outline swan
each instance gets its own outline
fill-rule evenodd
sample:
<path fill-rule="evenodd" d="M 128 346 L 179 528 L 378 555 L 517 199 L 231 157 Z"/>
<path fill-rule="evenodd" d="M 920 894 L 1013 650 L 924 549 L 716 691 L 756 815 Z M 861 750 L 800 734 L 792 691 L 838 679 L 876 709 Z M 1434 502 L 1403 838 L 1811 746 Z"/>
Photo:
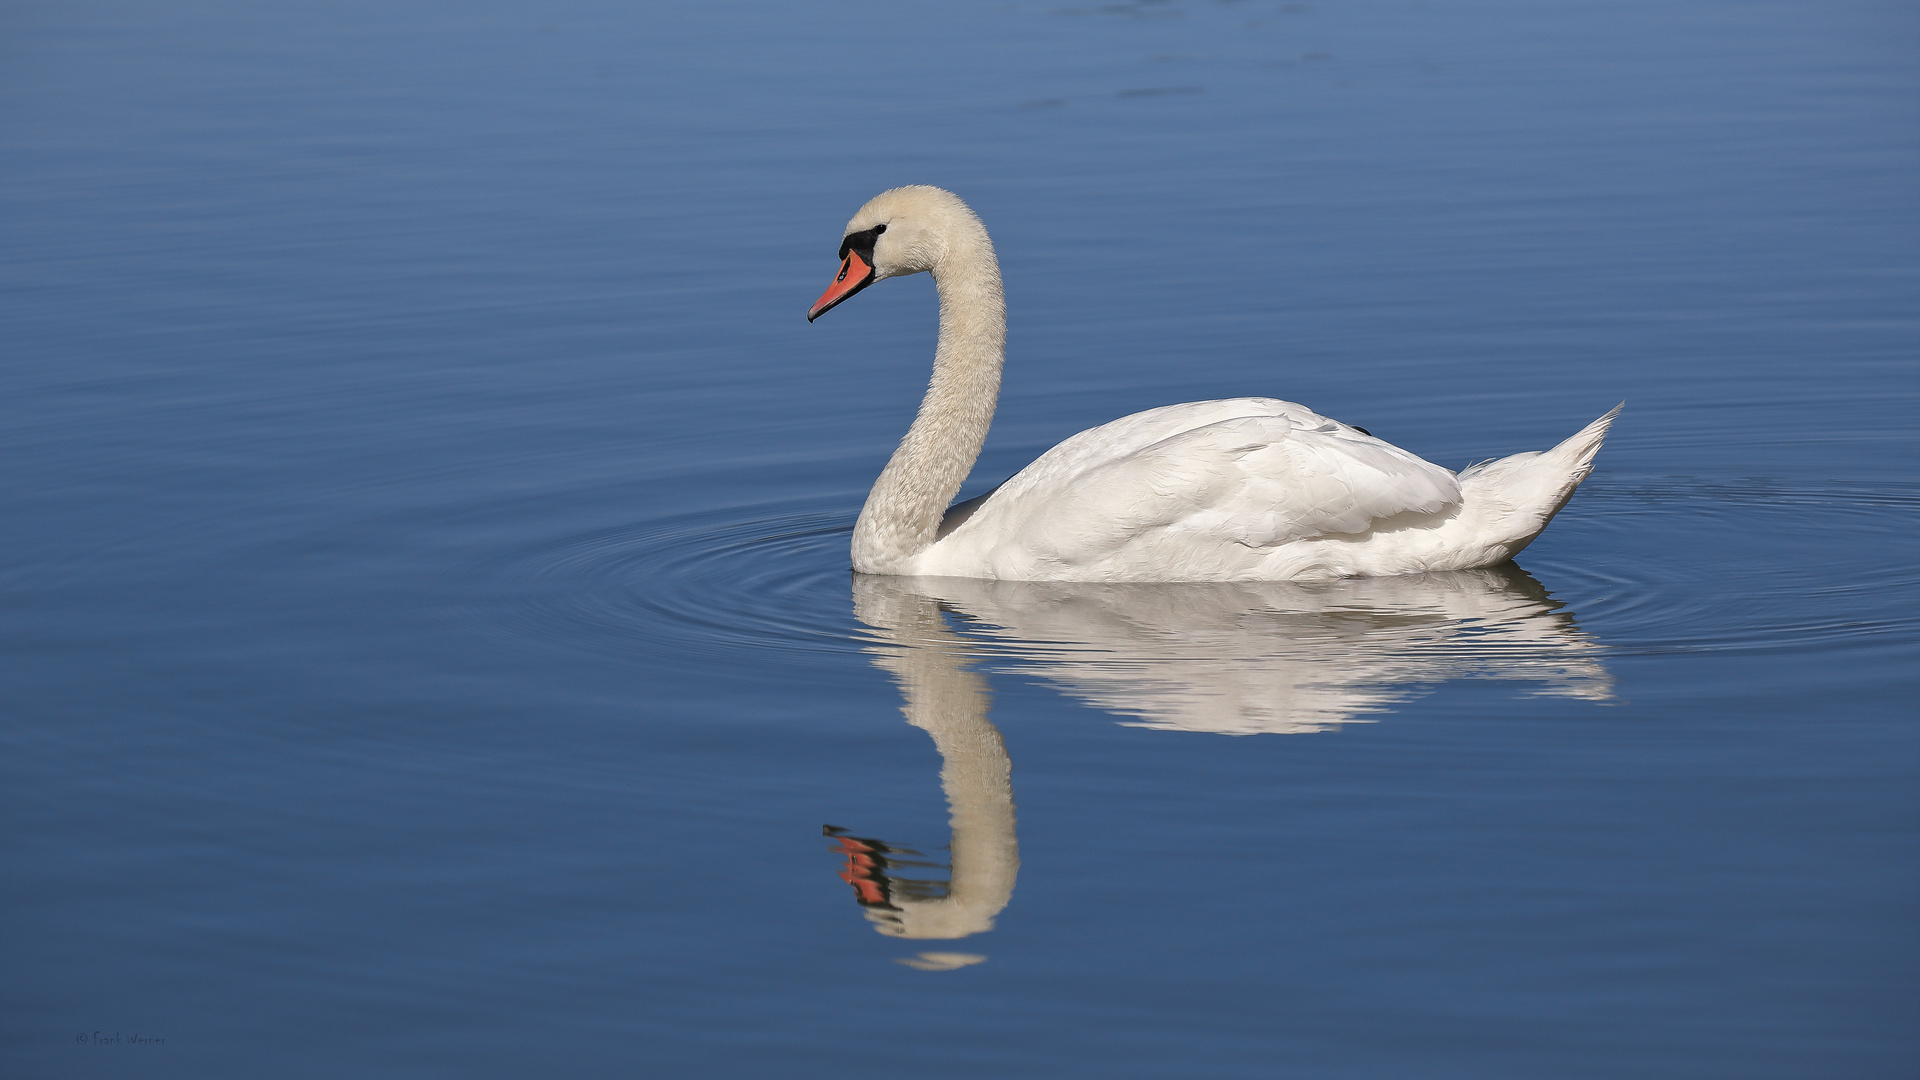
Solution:
<path fill-rule="evenodd" d="M 874 484 L 852 532 L 852 564 L 857 573 L 1029 581 L 1311 581 L 1483 568 L 1507 562 L 1542 531 L 1590 471 L 1617 407 L 1554 448 L 1482 462 L 1457 473 L 1294 403 L 1259 396 L 1178 404 L 1143 411 L 1069 437 L 986 495 L 950 506 L 979 455 L 995 409 L 1004 359 L 1005 301 L 994 245 L 978 217 L 956 194 L 917 184 L 888 190 L 870 200 L 847 223 L 839 249 L 840 272 L 808 312 L 809 323 L 878 280 L 925 271 L 933 275 L 939 298 L 939 329 L 932 376 L 916 418 Z"/>

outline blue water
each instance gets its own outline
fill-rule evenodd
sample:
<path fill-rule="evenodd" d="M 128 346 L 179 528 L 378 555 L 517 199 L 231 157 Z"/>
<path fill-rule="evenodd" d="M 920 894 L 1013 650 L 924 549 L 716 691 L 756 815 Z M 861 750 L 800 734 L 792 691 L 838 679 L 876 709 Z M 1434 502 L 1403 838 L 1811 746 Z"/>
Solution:
<path fill-rule="evenodd" d="M 1900 3 L 515 4 L 129 4 L 15 4 L 0 47 L 0 629 L 5 658 L 1 1057 L 8 1075 L 41 1077 L 836 1076 L 879 1069 L 936 1077 L 1907 1077 L 1919 1069 L 1920 487 L 1920 17 Z M 926 277 L 884 282 L 808 326 L 846 218 L 876 191 L 933 182 L 966 196 L 996 236 L 1011 305 L 1006 395 L 969 496 L 1079 429 L 1159 403 L 1256 393 L 1301 401 L 1448 466 L 1550 445 L 1625 398 L 1599 468 L 1516 569 L 1311 587 L 1055 587 L 854 581 L 845 566 L 851 519 L 914 409 L 932 353 L 934 294 Z M 959 895 L 990 925 L 954 939 L 894 935 Z M 966 819 L 997 790 L 1013 813 Z"/>

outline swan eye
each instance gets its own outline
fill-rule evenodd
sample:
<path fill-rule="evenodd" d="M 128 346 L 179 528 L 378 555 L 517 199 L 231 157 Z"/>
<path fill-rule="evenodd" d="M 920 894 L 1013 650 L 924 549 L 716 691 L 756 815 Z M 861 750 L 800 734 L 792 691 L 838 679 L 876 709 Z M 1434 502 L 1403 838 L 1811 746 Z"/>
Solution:
<path fill-rule="evenodd" d="M 887 230 L 887 225 L 883 223 L 875 226 L 871 231 L 876 237 Z"/>

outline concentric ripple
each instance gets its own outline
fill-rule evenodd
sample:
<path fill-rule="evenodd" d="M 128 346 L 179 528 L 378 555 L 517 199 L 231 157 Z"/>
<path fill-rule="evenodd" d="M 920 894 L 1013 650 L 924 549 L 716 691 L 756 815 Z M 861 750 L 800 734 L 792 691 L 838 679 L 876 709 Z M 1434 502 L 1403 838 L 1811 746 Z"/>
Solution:
<path fill-rule="evenodd" d="M 1920 598 L 1920 488 L 1837 482 L 1809 488 L 1764 481 L 1710 482 L 1689 478 L 1618 479 L 1595 477 L 1552 528 L 1585 532 L 1582 550 L 1605 553 L 1584 559 L 1522 555 L 1523 561 L 1617 653 L 1807 651 L 1871 640 L 1912 642 L 1916 636 L 1915 606 Z"/>
<path fill-rule="evenodd" d="M 636 651 L 694 660 L 734 659 L 747 652 L 765 660 L 844 650 L 858 634 L 848 598 L 848 546 L 854 514 L 843 505 L 816 502 L 718 510 L 658 519 L 615 532 L 577 537 L 557 547 L 514 553 L 506 568 L 523 598 L 521 621 L 508 632 L 595 651 L 632 656 Z"/>
<path fill-rule="evenodd" d="M 1916 636 L 1915 604 L 1920 603 L 1920 488 L 1835 483 L 1810 488 L 1763 481 L 1715 482 L 1689 478 L 1623 478 L 1601 475 L 1589 482 L 1553 526 L 1554 542 L 1522 555 L 1520 561 L 1611 655 L 1822 649 L 1865 641 L 1912 642 Z M 519 599 L 519 617 L 497 631 L 570 649 L 695 660 L 754 658 L 777 664 L 803 664 L 824 652 L 845 653 L 873 643 L 873 632 L 853 617 L 846 549 L 856 509 L 843 498 L 803 500 L 674 516 L 512 553 L 494 567 Z M 964 622 L 954 625 L 985 653 L 1002 651 L 1007 635 L 966 630 Z"/>

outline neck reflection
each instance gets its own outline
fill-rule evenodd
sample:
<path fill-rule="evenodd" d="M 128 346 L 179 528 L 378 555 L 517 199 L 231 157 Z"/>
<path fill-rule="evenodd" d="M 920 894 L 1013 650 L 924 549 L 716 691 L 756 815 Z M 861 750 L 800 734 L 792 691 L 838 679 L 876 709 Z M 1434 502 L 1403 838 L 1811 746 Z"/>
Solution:
<path fill-rule="evenodd" d="M 840 841 L 837 850 L 848 857 L 844 876 L 854 887 L 857 899 L 880 934 L 915 939 L 955 939 L 986 931 L 1011 897 L 1019 864 L 1010 762 L 998 729 L 988 720 L 989 695 L 985 679 L 970 668 L 964 640 L 945 625 L 939 600 L 901 584 L 909 579 L 854 576 L 855 615 L 874 630 L 878 644 L 870 647 L 874 664 L 892 674 L 902 693 L 907 721 L 929 733 L 943 761 L 941 779 L 949 805 L 952 830 L 950 876 L 945 885 L 894 873 L 899 868 L 938 865 L 901 856 L 921 854 L 828 828 Z"/>
<path fill-rule="evenodd" d="M 1360 721 L 1455 678 L 1488 678 L 1531 683 L 1533 694 L 1607 700 L 1613 691 L 1598 645 L 1532 575 L 1510 565 L 1480 570 L 1320 583 L 1120 584 L 1003 582 L 854 575 L 854 614 L 873 631 L 869 652 L 900 686 L 907 720 L 930 734 L 943 759 L 942 780 L 952 815 L 951 874 L 946 884 L 909 876 L 916 867 L 939 866 L 914 852 L 830 828 L 848 862 L 843 873 L 878 932 L 903 938 L 952 939 L 988 931 L 1011 898 L 1019 863 L 1009 756 L 989 716 L 989 688 L 972 663 L 982 657 L 1041 678 L 1132 726 L 1236 735 L 1321 732 Z"/>

